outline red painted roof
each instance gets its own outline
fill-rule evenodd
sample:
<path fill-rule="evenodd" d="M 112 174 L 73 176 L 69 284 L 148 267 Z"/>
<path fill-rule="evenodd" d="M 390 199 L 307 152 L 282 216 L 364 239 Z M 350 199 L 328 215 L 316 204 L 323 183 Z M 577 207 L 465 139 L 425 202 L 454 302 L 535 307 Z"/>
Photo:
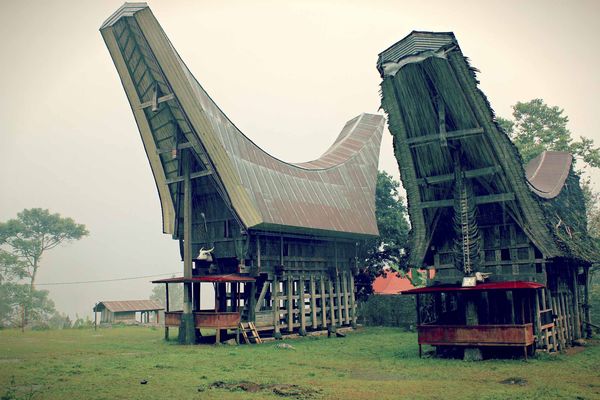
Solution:
<path fill-rule="evenodd" d="M 173 283 L 196 282 L 254 282 L 256 279 L 248 276 L 244 276 L 237 274 L 223 274 L 219 275 L 194 276 L 190 278 L 180 277 L 171 278 L 156 280 L 152 281 L 152 283 Z"/>
<path fill-rule="evenodd" d="M 405 291 L 401 294 L 416 294 L 438 292 L 463 291 L 474 291 L 497 290 L 535 289 L 542 288 L 545 286 L 539 283 L 522 281 L 511 281 L 507 282 L 495 282 L 478 284 L 474 287 L 465 287 L 453 285 L 443 285 L 418 288 Z"/>
<path fill-rule="evenodd" d="M 380 276 L 375 279 L 372 285 L 374 294 L 383 295 L 395 295 L 408 290 L 414 289 L 413 285 L 407 277 L 399 277 L 396 272 L 390 270 L 386 270 L 386 274 Z M 435 276 L 435 270 L 431 269 L 429 270 L 429 277 L 432 278 Z M 409 276 L 412 277 L 411 272 L 407 272 Z"/>

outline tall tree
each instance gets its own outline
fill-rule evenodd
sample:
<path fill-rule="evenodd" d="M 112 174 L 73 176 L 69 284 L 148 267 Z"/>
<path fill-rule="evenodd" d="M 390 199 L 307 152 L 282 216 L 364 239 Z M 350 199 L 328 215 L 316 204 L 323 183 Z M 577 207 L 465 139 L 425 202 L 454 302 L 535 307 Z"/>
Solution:
<path fill-rule="evenodd" d="M 24 210 L 17 214 L 17 218 L 0 223 L 0 275 L 1 295 L 4 307 L 0 312 L 8 319 L 14 319 L 15 314 L 21 316 L 21 328 L 24 329 L 29 319 L 45 317 L 54 312 L 54 303 L 48 299 L 48 291 L 35 291 L 35 281 L 44 253 L 63 243 L 78 240 L 89 234 L 85 226 L 77 223 L 72 218 L 64 218 L 57 214 L 51 214 L 48 210 L 34 208 Z M 28 280 L 26 285 L 15 282 L 22 279 Z"/>
<path fill-rule="evenodd" d="M 384 171 L 380 171 L 377 178 L 376 193 L 376 218 L 380 236 L 370 241 L 368 245 L 368 257 L 365 262 L 366 268 L 360 272 L 356 279 L 357 291 L 357 298 L 365 300 L 372 292 L 372 283 L 375 277 L 382 273 L 383 268 L 387 265 L 395 267 L 394 269 L 403 269 L 402 258 L 407 243 L 409 227 L 406 215 L 407 211 L 403 201 L 398 192 L 400 185 L 393 177 Z"/>
<path fill-rule="evenodd" d="M 593 140 L 581 136 L 578 142 L 573 139 L 572 134 L 567 125 L 569 118 L 564 114 L 564 110 L 556 106 L 549 106 L 541 99 L 534 99 L 527 102 L 518 102 L 512 106 L 513 112 L 513 119 L 497 118 L 499 124 L 509 136 L 517 147 L 525 164 L 544 151 L 568 151 L 577 159 L 591 167 L 600 168 L 600 148 L 594 146 Z M 600 246 L 600 208 L 598 204 L 600 194 L 592 189 L 589 178 L 580 180 L 582 187 L 586 208 L 588 232 Z"/>
<path fill-rule="evenodd" d="M 569 118 L 564 114 L 564 110 L 556 106 L 549 106 L 541 99 L 534 99 L 527 102 L 518 102 L 512 106 L 512 120 L 499 117 L 497 120 L 500 125 L 509 136 L 517 147 L 525 164 L 544 151 L 567 151 L 590 166 L 595 167 L 600 167 L 600 149 L 594 146 L 593 140 L 583 137 L 578 141 L 573 140 L 571 132 L 567 126 Z"/>
<path fill-rule="evenodd" d="M 52 214 L 46 209 L 34 208 L 24 210 L 17 214 L 17 219 L 12 219 L 0 224 L 0 242 L 1 260 L 6 261 L 5 270 L 26 278 L 32 290 L 35 289 L 35 281 L 43 254 L 48 251 L 63 243 L 78 240 L 89 234 L 84 224 L 77 224 L 72 218 L 62 218 L 59 213 Z"/>

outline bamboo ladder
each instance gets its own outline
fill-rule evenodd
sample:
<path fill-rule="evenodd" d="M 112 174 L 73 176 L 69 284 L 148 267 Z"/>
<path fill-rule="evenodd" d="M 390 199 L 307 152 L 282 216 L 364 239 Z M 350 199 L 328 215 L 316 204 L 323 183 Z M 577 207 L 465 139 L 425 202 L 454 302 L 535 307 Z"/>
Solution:
<path fill-rule="evenodd" d="M 262 339 L 261 339 L 254 323 L 252 322 L 248 322 L 246 327 L 244 322 L 240 322 L 239 327 L 243 337 L 244 341 L 248 344 L 262 344 Z"/>

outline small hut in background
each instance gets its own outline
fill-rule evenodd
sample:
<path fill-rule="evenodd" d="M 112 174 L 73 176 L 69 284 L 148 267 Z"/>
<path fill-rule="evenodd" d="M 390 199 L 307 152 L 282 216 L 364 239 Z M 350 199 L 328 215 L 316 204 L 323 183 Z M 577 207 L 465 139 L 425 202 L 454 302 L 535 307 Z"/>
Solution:
<path fill-rule="evenodd" d="M 128 300 L 126 301 L 102 301 L 96 304 L 93 309 L 94 313 L 94 321 L 97 322 L 97 313 L 100 312 L 100 323 L 112 324 L 117 323 L 148 323 L 153 322 L 159 324 L 159 312 L 165 309 L 159 302 L 151 300 Z"/>

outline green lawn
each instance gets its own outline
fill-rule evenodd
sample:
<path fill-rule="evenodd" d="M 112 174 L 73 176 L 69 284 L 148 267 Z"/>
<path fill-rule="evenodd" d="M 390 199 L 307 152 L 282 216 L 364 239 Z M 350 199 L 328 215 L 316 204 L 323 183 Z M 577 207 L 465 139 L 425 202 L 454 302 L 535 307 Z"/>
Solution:
<path fill-rule="evenodd" d="M 460 360 L 418 359 L 416 335 L 391 328 L 366 328 L 342 338 L 324 337 L 286 340 L 294 349 L 277 348 L 275 342 L 248 346 L 182 346 L 162 341 L 163 331 L 139 327 L 109 329 L 47 331 L 22 333 L 14 330 L 0 331 L 0 398 L 18 398 L 51 399 L 254 399 L 310 398 L 319 399 L 390 399 L 407 398 L 472 399 L 541 398 L 600 399 L 600 345 L 593 345 L 576 354 L 539 357 L 533 360 L 500 360 L 469 363 Z M 519 384 L 500 383 L 511 378 L 519 378 Z M 235 387 L 241 382 L 248 391 Z"/>

